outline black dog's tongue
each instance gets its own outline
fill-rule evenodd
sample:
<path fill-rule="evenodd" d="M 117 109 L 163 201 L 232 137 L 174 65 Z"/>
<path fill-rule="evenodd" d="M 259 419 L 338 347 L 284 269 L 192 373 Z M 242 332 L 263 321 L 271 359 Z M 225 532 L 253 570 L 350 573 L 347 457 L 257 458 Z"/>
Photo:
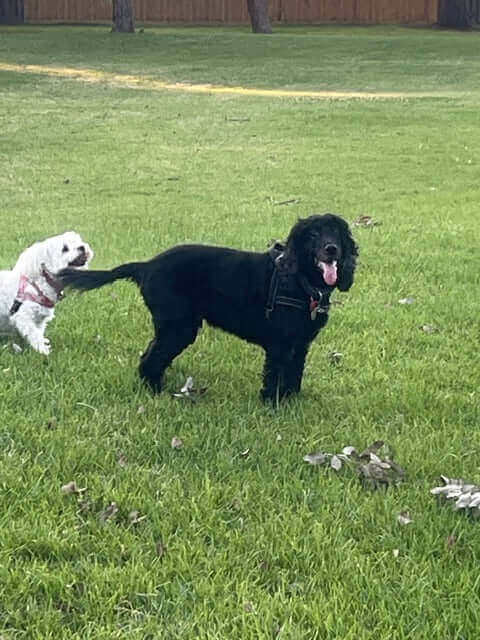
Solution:
<path fill-rule="evenodd" d="M 321 269 L 322 267 L 323 278 L 326 284 L 330 286 L 335 286 L 337 279 L 337 264 L 335 260 L 331 263 L 327 263 L 320 260 Z"/>

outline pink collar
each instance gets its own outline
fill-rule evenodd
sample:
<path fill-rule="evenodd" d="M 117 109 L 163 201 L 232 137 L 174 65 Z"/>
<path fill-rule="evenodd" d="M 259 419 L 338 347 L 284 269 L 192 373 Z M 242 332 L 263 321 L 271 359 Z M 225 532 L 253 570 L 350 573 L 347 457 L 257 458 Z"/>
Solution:
<path fill-rule="evenodd" d="M 31 301 L 35 302 L 41 306 L 48 308 L 54 308 L 56 301 L 49 298 L 43 293 L 36 283 L 30 280 L 26 276 L 21 274 L 17 294 L 10 310 L 10 316 L 17 312 L 24 301 Z M 57 296 L 57 300 L 62 297 L 62 292 L 59 284 L 48 271 L 44 266 L 42 270 L 42 275 L 47 281 L 50 286 L 54 289 Z M 35 290 L 35 292 L 27 291 L 27 287 L 28 285 Z"/>
<path fill-rule="evenodd" d="M 19 287 L 16 298 L 20 303 L 27 300 L 35 302 L 42 306 L 49 308 L 53 308 L 55 306 L 55 302 L 46 296 L 40 289 L 36 283 L 29 280 L 25 275 L 21 275 L 20 280 Z M 35 294 L 26 290 L 27 284 L 35 290 Z"/>

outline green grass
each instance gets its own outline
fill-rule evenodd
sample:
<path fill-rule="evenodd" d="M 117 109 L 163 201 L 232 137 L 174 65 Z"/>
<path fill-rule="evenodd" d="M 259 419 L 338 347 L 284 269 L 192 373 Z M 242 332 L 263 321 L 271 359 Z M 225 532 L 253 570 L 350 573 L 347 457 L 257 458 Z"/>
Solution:
<path fill-rule="evenodd" d="M 451 98 L 357 101 L 215 96 L 121 88 L 32 74 L 0 73 L 0 119 L 1 267 L 8 267 L 30 242 L 74 227 L 97 251 L 92 267 L 110 267 L 129 260 L 147 258 L 174 244 L 193 241 L 264 250 L 272 238 L 283 238 L 296 218 L 312 212 L 335 211 L 350 220 L 369 213 L 382 225 L 354 230 L 362 253 L 355 286 L 341 300 L 310 352 L 302 396 L 275 412 L 258 402 L 262 352 L 235 338 L 207 328 L 168 372 L 166 393 L 153 398 L 136 379 L 137 357 L 151 336 L 150 319 L 134 286 L 123 283 L 62 302 L 48 332 L 54 351 L 48 359 L 30 351 L 14 354 L 10 340 L 0 343 L 0 633 L 4 639 L 130 638 L 231 640 L 394 639 L 470 640 L 478 635 L 478 523 L 439 504 L 428 494 L 441 473 L 479 481 L 478 284 L 480 130 L 478 126 L 480 57 L 478 34 L 387 28 L 278 29 L 272 38 L 255 37 L 241 29 L 149 29 L 134 36 L 111 35 L 106 28 L 0 28 L 0 62 L 67 66 L 145 75 L 162 80 L 283 88 L 451 92 Z M 314 450 L 337 451 L 349 443 L 361 448 L 380 437 L 392 445 L 409 476 L 403 486 L 387 492 L 367 493 L 349 472 L 337 474 L 305 465 L 303 455 Z M 195 406 L 170 398 L 189 374 L 209 391 Z M 62 494 L 61 486 L 72 480 L 86 489 L 88 503 L 82 510 L 75 497 Z M 101 523 L 97 516 L 114 500 L 120 509 L 115 522 Z M 397 514 L 407 508 L 415 522 L 403 528 L 397 522 Z M 334 349 L 345 354 L 339 366 L 332 365 L 327 355 Z M 128 519 L 132 509 L 147 517 L 135 526 Z M 183 449 L 171 449 L 172 436 L 183 439 Z M 434 324 L 439 331 L 425 335 L 422 324 Z M 416 298 L 412 305 L 397 304 L 406 295 Z M 298 204 L 274 204 L 293 198 Z"/>

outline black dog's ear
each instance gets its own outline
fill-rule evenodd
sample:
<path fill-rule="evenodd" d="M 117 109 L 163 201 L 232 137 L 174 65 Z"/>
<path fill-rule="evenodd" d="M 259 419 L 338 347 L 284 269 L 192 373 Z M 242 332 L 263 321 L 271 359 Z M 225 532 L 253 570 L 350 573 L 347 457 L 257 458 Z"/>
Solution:
<path fill-rule="evenodd" d="M 338 218 L 337 223 L 341 232 L 341 237 L 343 253 L 343 258 L 339 266 L 339 271 L 337 283 L 338 290 L 345 291 L 349 290 L 353 283 L 354 279 L 354 274 L 356 267 L 356 259 L 358 255 L 358 248 L 351 234 L 348 224 L 342 218 Z"/>
<path fill-rule="evenodd" d="M 279 269 L 284 272 L 291 274 L 297 273 L 299 268 L 297 252 L 297 246 L 299 246 L 301 238 L 307 226 L 308 220 L 300 218 L 292 228 L 287 239 L 285 248 L 282 254 L 277 258 L 276 263 Z"/>

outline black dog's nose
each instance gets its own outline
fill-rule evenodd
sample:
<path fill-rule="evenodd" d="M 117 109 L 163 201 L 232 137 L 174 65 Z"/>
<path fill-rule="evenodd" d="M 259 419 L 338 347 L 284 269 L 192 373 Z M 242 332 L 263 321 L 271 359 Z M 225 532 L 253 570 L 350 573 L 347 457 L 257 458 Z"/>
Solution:
<path fill-rule="evenodd" d="M 338 249 L 336 245 L 332 243 L 328 243 L 330 244 L 326 244 L 324 248 L 328 256 L 332 258 L 336 257 L 338 252 Z"/>

